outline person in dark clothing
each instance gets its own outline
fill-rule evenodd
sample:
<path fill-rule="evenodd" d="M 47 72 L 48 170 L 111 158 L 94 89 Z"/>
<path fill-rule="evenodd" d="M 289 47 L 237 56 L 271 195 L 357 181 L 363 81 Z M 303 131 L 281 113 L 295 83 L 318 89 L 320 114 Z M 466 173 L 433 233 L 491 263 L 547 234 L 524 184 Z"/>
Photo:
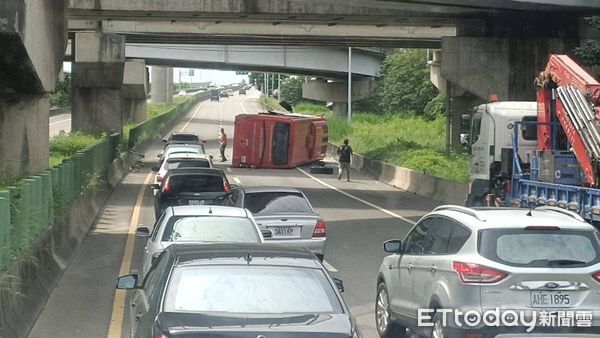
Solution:
<path fill-rule="evenodd" d="M 349 140 L 344 138 L 343 145 L 338 148 L 337 153 L 339 157 L 339 171 L 338 180 L 341 180 L 342 173 L 345 171 L 348 183 L 350 180 L 350 169 L 351 157 L 353 153 L 351 146 L 349 146 Z"/>

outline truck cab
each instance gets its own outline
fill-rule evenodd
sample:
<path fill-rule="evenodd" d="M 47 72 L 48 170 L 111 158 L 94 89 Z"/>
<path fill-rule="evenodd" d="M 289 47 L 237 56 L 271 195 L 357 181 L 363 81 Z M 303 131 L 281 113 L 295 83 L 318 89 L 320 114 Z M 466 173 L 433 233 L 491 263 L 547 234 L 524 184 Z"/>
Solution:
<path fill-rule="evenodd" d="M 530 102 L 522 101 L 513 101 L 511 102 L 496 102 L 484 104 L 476 107 L 472 113 L 471 126 L 468 139 L 470 144 L 470 165 L 469 192 L 465 205 L 470 206 L 478 206 L 487 205 L 486 196 L 491 193 L 495 195 L 502 194 L 508 189 L 505 182 L 509 182 L 512 173 L 513 153 L 513 129 L 517 121 L 533 122 L 537 121 L 537 105 L 535 101 Z M 522 130 L 518 133 L 518 157 L 521 164 L 527 166 L 530 162 L 530 154 L 537 148 L 537 126 L 533 124 L 523 124 L 518 127 Z"/>

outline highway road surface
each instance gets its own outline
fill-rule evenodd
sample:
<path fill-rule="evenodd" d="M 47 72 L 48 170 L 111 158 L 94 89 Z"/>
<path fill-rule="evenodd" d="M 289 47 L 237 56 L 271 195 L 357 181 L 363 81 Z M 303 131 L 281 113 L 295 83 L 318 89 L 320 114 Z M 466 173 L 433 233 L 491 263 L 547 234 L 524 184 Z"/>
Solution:
<path fill-rule="evenodd" d="M 50 116 L 49 121 L 49 137 L 51 138 L 58 134 L 62 131 L 69 132 L 71 129 L 71 114 L 58 114 L 60 115 Z"/>
<path fill-rule="evenodd" d="M 334 175 L 309 175 L 308 167 L 285 170 L 247 169 L 229 168 L 230 162 L 222 164 L 231 181 L 244 186 L 265 185 L 281 185 L 301 188 L 327 223 L 327 244 L 325 252 L 326 266 L 333 276 L 343 280 L 345 287 L 344 298 L 365 337 L 377 337 L 374 318 L 375 280 L 381 260 L 385 255 L 382 246 L 384 240 L 403 237 L 413 223 L 438 204 L 433 201 L 393 188 L 352 171 L 352 182 L 338 181 Z M 60 280 L 49 301 L 29 337 L 129 337 L 128 306 L 127 293 L 120 290 L 116 292 L 114 287 L 117 276 L 141 269 L 141 254 L 145 240 L 134 238 L 133 233 L 138 224 L 153 225 L 153 197 L 147 185 L 152 175 L 150 169 L 161 149 L 158 137 L 137 170 L 126 176 L 111 196 L 104 210 Z M 217 102 L 201 102 L 172 130 L 195 132 L 208 141 L 207 151 L 218 159 L 217 135 L 221 124 L 232 141 L 234 116 L 243 112 L 254 113 L 260 111 L 259 92 L 252 90 L 245 96 L 235 95 Z M 227 148 L 227 155 L 231 159 L 231 149 Z"/>

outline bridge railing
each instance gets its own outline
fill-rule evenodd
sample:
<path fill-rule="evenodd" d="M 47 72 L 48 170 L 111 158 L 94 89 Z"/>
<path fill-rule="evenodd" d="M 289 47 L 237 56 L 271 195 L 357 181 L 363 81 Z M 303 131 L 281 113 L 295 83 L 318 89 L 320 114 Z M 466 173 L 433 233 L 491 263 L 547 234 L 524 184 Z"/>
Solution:
<path fill-rule="evenodd" d="M 72 158 L 64 160 L 61 164 L 57 166 L 20 180 L 13 185 L 0 190 L 0 275 L 16 261 L 20 259 L 24 254 L 49 227 L 66 214 L 74 201 L 88 188 L 92 188 L 101 183 L 110 164 L 117 157 L 117 149 L 120 139 L 120 134 L 115 134 L 104 138 L 98 142 L 79 151 Z"/>

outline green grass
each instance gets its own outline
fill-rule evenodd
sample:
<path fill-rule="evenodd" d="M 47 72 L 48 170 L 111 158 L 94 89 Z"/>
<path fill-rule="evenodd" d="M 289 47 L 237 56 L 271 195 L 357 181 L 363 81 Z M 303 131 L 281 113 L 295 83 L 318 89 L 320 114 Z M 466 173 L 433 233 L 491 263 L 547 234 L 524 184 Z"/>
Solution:
<path fill-rule="evenodd" d="M 57 166 L 65 159 L 73 157 L 78 151 L 96 143 L 104 137 L 103 135 L 97 136 L 80 133 L 79 132 L 73 133 L 69 133 L 61 132 L 61 133 L 51 138 L 49 143 L 50 155 L 49 163 L 51 167 Z"/>
<path fill-rule="evenodd" d="M 286 111 L 284 108 L 279 105 L 278 101 L 274 98 L 263 96 L 260 100 L 263 105 L 269 110 L 278 111 Z"/>
<path fill-rule="evenodd" d="M 184 101 L 188 98 L 185 96 L 174 96 L 172 103 L 151 103 L 147 104 L 147 118 L 149 119 L 157 116 L 171 109 Z"/>
<path fill-rule="evenodd" d="M 323 114 L 327 117 L 329 130 L 329 141 L 335 144 L 340 144 L 344 138 L 348 138 L 355 152 L 370 158 L 412 169 L 433 176 L 452 181 L 468 182 L 468 156 L 464 154 L 445 154 L 445 122 L 443 117 L 430 121 L 415 117 L 408 117 L 397 114 L 378 115 L 369 113 L 355 113 L 351 125 L 345 118 L 333 116 L 331 112 L 324 110 L 322 106 L 307 104 L 300 104 L 294 107 L 294 112 L 313 114 Z"/>
<path fill-rule="evenodd" d="M 294 111 L 295 113 L 304 114 L 310 114 L 315 115 L 328 114 L 332 112 L 329 109 L 324 106 L 316 104 L 304 102 L 299 102 L 298 104 L 294 105 Z"/>

